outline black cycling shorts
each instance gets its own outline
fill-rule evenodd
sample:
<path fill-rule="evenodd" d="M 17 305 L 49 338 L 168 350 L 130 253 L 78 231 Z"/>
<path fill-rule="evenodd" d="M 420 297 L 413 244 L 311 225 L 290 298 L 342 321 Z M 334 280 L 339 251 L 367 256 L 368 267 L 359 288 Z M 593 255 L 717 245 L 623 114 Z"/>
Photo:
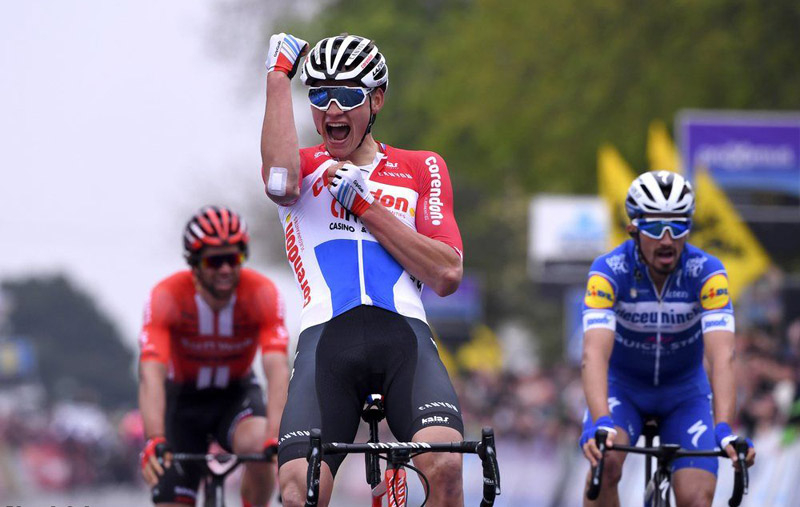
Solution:
<path fill-rule="evenodd" d="M 398 441 L 410 441 L 417 431 L 427 426 L 445 426 L 453 428 L 463 434 L 463 423 L 456 395 L 446 370 L 439 357 L 430 329 L 424 322 L 373 306 L 362 305 L 339 315 L 326 323 L 306 329 L 300 335 L 286 403 L 280 426 L 279 465 L 307 455 L 310 428 L 321 428 L 323 442 L 353 442 L 358 428 L 362 408 L 369 394 L 383 394 L 387 423 Z M 335 474 L 345 455 L 327 455 L 323 459 Z"/>
<path fill-rule="evenodd" d="M 205 453 L 214 439 L 228 452 L 233 452 L 233 434 L 238 423 L 249 416 L 267 416 L 263 392 L 252 374 L 224 389 L 198 389 L 171 383 L 167 383 L 167 402 L 165 422 L 166 439 L 172 451 L 188 453 Z M 199 485 L 206 472 L 205 463 L 174 463 L 160 478 L 158 483 L 152 490 L 152 503 L 178 503 L 195 505 Z"/>

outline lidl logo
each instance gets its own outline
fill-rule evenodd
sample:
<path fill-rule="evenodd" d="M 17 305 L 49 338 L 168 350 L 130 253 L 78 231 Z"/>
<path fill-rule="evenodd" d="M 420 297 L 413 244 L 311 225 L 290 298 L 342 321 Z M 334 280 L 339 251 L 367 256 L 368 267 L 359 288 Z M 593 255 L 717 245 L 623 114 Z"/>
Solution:
<path fill-rule="evenodd" d="M 587 307 L 592 308 L 610 308 L 614 305 L 615 298 L 613 289 L 609 281 L 605 278 L 599 275 L 592 275 L 588 280 L 584 301 Z"/>
<path fill-rule="evenodd" d="M 730 299 L 728 280 L 724 274 L 717 274 L 708 279 L 703 286 L 700 292 L 700 301 L 702 308 L 707 310 L 723 308 L 729 303 Z"/>

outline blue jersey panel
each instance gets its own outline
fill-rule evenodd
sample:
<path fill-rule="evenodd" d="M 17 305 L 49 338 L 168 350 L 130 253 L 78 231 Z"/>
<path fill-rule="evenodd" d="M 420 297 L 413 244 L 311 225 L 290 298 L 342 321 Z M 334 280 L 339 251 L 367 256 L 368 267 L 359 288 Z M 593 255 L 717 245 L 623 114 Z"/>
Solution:
<path fill-rule="evenodd" d="M 716 329 L 733 329 L 733 314 L 727 287 L 727 276 L 721 262 L 714 257 L 687 243 L 674 273 L 669 275 L 659 292 L 650 278 L 646 265 L 640 260 L 635 243 L 630 239 L 611 252 L 596 259 L 592 265 L 583 306 L 584 328 L 605 327 L 615 330 L 615 343 L 609 366 L 609 376 L 611 380 L 633 385 L 648 386 L 695 384 L 708 393 L 709 387 L 703 367 L 703 332 Z"/>
<path fill-rule="evenodd" d="M 317 245 L 314 250 L 319 266 L 325 281 L 331 292 L 332 318 L 360 304 L 360 280 L 358 264 L 358 245 L 356 240 L 339 239 L 330 241 Z"/>
<path fill-rule="evenodd" d="M 400 264 L 377 242 L 363 241 L 362 245 L 364 258 L 365 280 L 365 289 L 375 305 L 397 313 L 394 297 L 394 287 L 404 270 Z"/>

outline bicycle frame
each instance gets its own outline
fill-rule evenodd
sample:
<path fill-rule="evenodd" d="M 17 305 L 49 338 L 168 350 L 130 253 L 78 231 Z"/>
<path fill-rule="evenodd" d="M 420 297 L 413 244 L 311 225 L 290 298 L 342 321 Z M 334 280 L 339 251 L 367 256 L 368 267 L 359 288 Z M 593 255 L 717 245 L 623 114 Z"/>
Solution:
<path fill-rule="evenodd" d="M 624 445 L 615 445 L 611 448 L 606 447 L 607 431 L 599 430 L 595 436 L 598 447 L 603 455 L 607 451 L 625 452 L 646 455 L 646 472 L 645 505 L 651 505 L 655 506 L 664 505 L 668 507 L 670 503 L 671 481 L 672 474 L 671 467 L 674 460 L 681 457 L 729 457 L 725 451 L 719 449 L 703 451 L 684 450 L 677 444 L 663 444 L 657 447 L 640 447 Z M 734 442 L 738 460 L 741 465 L 735 472 L 735 476 L 733 492 L 729 502 L 729 507 L 735 507 L 740 505 L 743 495 L 747 493 L 749 486 L 749 475 L 745 464 L 748 445 L 744 439 L 740 438 Z M 594 500 L 598 497 L 601 486 L 603 463 L 602 457 L 596 467 L 592 468 L 592 474 L 589 488 L 587 492 L 587 499 Z M 651 457 L 655 457 L 657 461 L 656 471 L 650 479 L 649 474 L 649 461 Z"/>
<path fill-rule="evenodd" d="M 264 453 L 254 454 L 233 454 L 223 453 L 219 454 L 207 453 L 203 454 L 185 453 L 172 453 L 172 461 L 176 463 L 187 462 L 202 462 L 206 464 L 207 475 L 203 478 L 204 490 L 204 507 L 225 507 L 224 492 L 224 484 L 226 479 L 240 464 L 248 462 L 268 462 L 273 460 L 272 456 Z M 211 462 L 216 462 L 223 466 L 219 471 L 208 466 Z"/>

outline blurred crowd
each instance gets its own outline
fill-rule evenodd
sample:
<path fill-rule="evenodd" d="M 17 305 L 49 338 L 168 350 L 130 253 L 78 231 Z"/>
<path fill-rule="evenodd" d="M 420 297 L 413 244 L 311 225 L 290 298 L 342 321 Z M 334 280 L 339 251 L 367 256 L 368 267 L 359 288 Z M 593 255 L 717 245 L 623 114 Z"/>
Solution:
<path fill-rule="evenodd" d="M 92 401 L 79 399 L 59 402 L 48 408 L 43 401 L 44 396 L 41 387 L 35 384 L 23 384 L 0 390 L 0 496 L 11 496 L 28 490 L 61 491 L 115 484 L 138 482 L 138 454 L 143 444 L 143 430 L 140 416 L 136 410 L 108 413 Z"/>
<path fill-rule="evenodd" d="M 754 439 L 777 434 L 788 444 L 795 439 L 800 428 L 800 318 L 787 321 L 782 302 L 785 279 L 779 270 L 771 269 L 746 292 L 736 304 L 737 325 L 735 367 L 737 387 L 737 426 L 741 432 Z M 578 442 L 585 405 L 581 383 L 579 366 L 565 362 L 549 368 L 522 373 L 517 372 L 484 370 L 465 373 L 455 383 L 463 409 L 468 433 L 479 434 L 481 426 L 493 426 L 499 438 L 530 442 L 546 448 L 564 442 Z"/>
<path fill-rule="evenodd" d="M 545 448 L 555 448 L 561 443 L 578 441 L 585 407 L 579 366 L 564 363 L 548 369 L 524 374 L 501 371 L 477 371 L 465 374 L 455 382 L 469 434 L 479 435 L 481 426 L 493 426 L 498 438 L 523 441 Z M 795 319 L 780 336 L 764 328 L 755 327 L 736 334 L 735 372 L 737 387 L 737 426 L 740 432 L 754 439 L 777 435 L 788 445 L 795 440 L 800 429 L 800 319 Z"/>
<path fill-rule="evenodd" d="M 143 445 L 143 431 L 140 415 L 134 410 L 109 413 L 94 402 L 90 394 L 51 404 L 46 403 L 43 389 L 34 383 L 0 387 L 0 495 L 30 488 L 58 491 L 109 484 L 141 484 L 138 472 L 138 454 Z M 531 368 L 527 371 L 487 368 L 463 372 L 453 380 L 461 402 L 468 438 L 476 438 L 484 425 L 493 427 L 499 440 L 507 445 L 521 444 L 540 455 L 554 455 L 564 449 L 577 448 L 585 405 L 578 366 L 565 362 L 546 368 Z M 769 437 L 785 446 L 797 441 L 800 430 L 800 318 L 784 326 L 779 304 L 775 306 L 774 290 L 760 290 L 758 285 L 737 307 L 736 368 L 739 431 L 756 440 Z"/>

